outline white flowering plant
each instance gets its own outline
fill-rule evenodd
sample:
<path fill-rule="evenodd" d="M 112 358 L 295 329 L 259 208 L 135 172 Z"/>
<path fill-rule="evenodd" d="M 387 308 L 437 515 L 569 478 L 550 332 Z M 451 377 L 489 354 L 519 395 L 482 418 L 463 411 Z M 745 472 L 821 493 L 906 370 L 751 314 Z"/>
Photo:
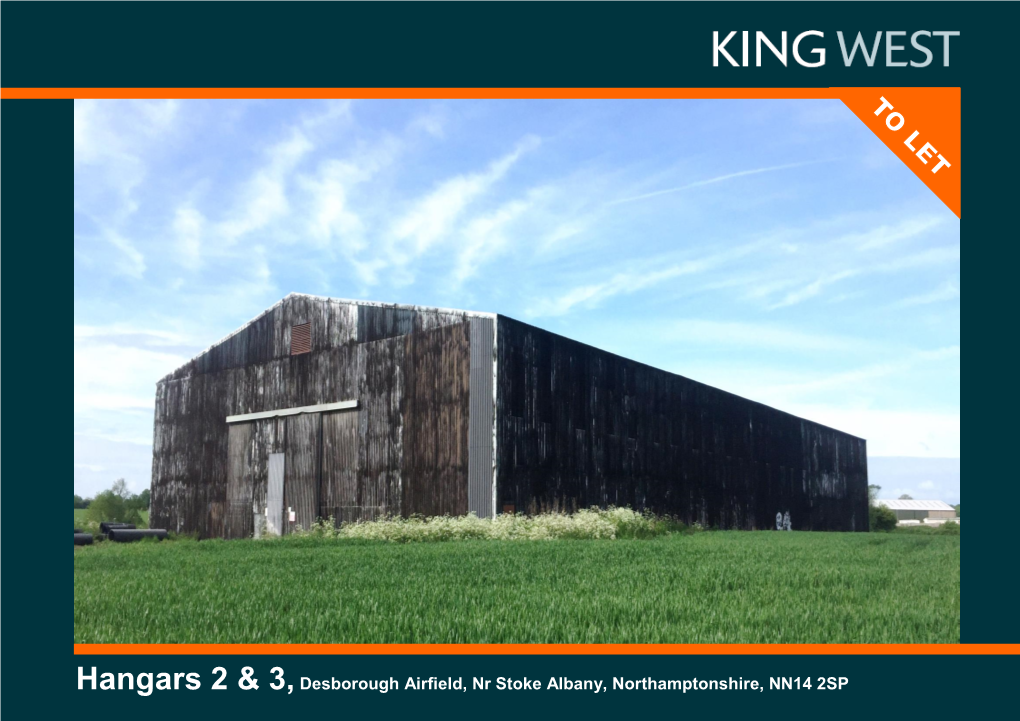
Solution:
<path fill-rule="evenodd" d="M 306 530 L 295 531 L 291 536 L 337 539 L 355 539 L 399 543 L 483 540 L 533 541 L 566 539 L 581 540 L 611 540 L 629 538 L 652 538 L 677 533 L 691 533 L 702 529 L 699 525 L 687 526 L 675 518 L 656 515 L 648 512 L 640 513 L 626 507 L 612 507 L 604 509 L 594 507 L 573 513 L 503 514 L 491 519 L 480 519 L 473 512 L 464 516 L 412 517 L 384 517 L 380 519 L 337 524 L 334 518 L 321 519 Z"/>

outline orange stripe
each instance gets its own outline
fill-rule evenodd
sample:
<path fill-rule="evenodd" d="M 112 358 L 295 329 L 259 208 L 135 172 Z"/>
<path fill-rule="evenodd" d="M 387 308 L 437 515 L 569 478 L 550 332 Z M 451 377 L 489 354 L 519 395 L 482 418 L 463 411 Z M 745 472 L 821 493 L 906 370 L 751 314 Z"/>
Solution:
<path fill-rule="evenodd" d="M 1020 654 L 1020 644 L 589 644 L 293 644 L 74 644 L 74 655 L 385 655 L 1015 655 Z"/>
<path fill-rule="evenodd" d="M 7 99 L 291 99 L 588 99 L 838 99 L 836 88 L 1 88 L 0 98 Z"/>

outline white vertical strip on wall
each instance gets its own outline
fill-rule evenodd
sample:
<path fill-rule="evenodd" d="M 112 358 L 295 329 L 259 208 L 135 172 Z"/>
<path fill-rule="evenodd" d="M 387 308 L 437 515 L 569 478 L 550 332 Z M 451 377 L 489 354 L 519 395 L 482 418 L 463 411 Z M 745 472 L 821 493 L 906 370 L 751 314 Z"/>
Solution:
<path fill-rule="evenodd" d="M 491 370 L 492 357 L 493 321 L 488 318 L 470 318 L 469 322 L 470 336 L 469 423 L 468 489 L 468 509 L 481 518 L 491 517 L 493 507 L 491 477 L 493 460 L 492 425 L 494 413 L 492 404 L 493 392 L 491 386 L 494 380 Z"/>
<path fill-rule="evenodd" d="M 269 453 L 266 522 L 267 532 L 271 534 L 283 535 L 284 526 L 283 519 L 285 453 Z"/>

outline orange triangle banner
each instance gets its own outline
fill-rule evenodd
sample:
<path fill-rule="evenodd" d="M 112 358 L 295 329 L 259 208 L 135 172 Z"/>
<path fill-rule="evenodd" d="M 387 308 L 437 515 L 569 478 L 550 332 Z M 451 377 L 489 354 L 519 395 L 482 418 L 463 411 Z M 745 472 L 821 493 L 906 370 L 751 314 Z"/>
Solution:
<path fill-rule="evenodd" d="M 911 88 L 835 88 L 841 101 L 861 120 L 952 210 L 957 217 L 961 217 L 961 88 Z"/>

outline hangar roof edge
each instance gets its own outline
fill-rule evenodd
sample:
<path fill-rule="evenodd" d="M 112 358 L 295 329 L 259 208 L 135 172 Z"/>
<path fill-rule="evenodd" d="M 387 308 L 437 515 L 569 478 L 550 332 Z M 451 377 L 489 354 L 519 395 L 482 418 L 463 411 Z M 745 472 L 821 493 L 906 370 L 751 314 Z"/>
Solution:
<path fill-rule="evenodd" d="M 290 298 L 299 297 L 345 304 L 406 310 L 416 310 L 432 312 L 462 314 L 469 317 L 489 318 L 495 320 L 498 314 L 494 313 L 411 304 L 389 303 L 378 301 L 360 300 L 293 292 L 288 294 L 260 313 L 218 340 L 214 342 L 192 357 L 183 365 L 166 374 L 161 380 L 168 379 L 180 370 L 236 335 L 244 331 L 259 320 L 279 307 Z"/>

